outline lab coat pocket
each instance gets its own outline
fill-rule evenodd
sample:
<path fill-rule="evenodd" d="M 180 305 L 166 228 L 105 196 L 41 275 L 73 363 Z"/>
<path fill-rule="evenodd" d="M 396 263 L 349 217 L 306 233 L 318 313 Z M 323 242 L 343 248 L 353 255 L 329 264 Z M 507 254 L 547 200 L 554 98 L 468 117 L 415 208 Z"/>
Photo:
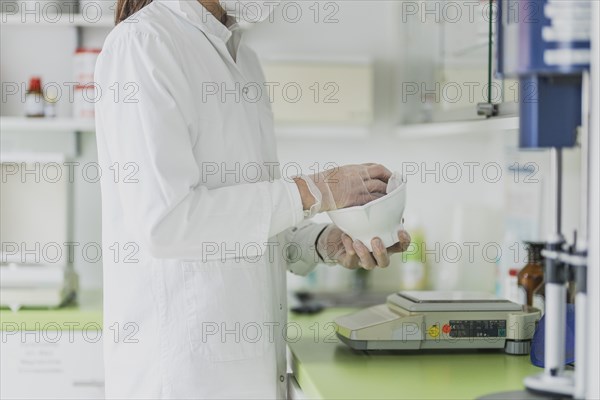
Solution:
<path fill-rule="evenodd" d="M 188 330 L 192 352 L 209 361 L 230 361 L 257 358 L 263 354 L 268 343 L 264 332 L 267 315 L 267 269 L 263 262 L 253 262 L 237 259 L 224 262 L 183 262 L 183 269 L 185 284 L 185 296 L 187 311 Z"/>

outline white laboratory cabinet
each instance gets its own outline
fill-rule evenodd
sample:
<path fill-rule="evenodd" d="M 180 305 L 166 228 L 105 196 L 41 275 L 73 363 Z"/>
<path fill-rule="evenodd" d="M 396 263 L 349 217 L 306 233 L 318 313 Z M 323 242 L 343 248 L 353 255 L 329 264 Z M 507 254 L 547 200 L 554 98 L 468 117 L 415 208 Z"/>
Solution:
<path fill-rule="evenodd" d="M 58 309 L 22 309 L 16 312 L 6 309 L 0 309 L 0 399 L 104 399 L 103 339 L 101 303 L 101 296 L 99 292 L 81 292 L 77 303 Z"/>
<path fill-rule="evenodd" d="M 53 331 L 49 330 L 11 332 L 3 330 L 0 351 L 2 355 L 0 359 L 0 398 L 8 399 L 104 399 L 104 380 L 102 356 L 102 339 L 97 340 L 96 336 L 101 335 L 102 331 Z"/>

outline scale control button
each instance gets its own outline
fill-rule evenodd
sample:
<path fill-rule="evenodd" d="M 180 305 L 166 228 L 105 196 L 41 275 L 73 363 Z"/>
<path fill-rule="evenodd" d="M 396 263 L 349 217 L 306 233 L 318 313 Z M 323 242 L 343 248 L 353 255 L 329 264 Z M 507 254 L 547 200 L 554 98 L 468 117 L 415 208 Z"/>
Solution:
<path fill-rule="evenodd" d="M 439 326 L 437 325 L 432 325 L 432 326 L 428 328 L 428 333 L 430 337 L 436 338 L 439 336 L 440 332 Z"/>
<path fill-rule="evenodd" d="M 449 334 L 451 330 L 451 326 L 448 324 L 444 324 L 442 328 L 442 332 L 445 334 Z"/>

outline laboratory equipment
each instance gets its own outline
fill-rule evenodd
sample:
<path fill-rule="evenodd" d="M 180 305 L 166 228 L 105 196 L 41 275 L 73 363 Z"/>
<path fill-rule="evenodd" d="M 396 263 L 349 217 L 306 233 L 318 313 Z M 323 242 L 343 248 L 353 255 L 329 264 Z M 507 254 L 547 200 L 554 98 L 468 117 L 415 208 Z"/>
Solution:
<path fill-rule="evenodd" d="M 536 324 L 540 317 L 539 310 L 517 304 L 484 292 L 404 291 L 388 296 L 386 304 L 381 304 L 340 317 L 335 320 L 338 336 L 342 342 L 356 350 L 430 350 L 453 349 L 502 349 L 510 354 L 528 354 Z"/>
<path fill-rule="evenodd" d="M 527 264 L 518 272 L 518 281 L 519 303 L 521 304 L 533 306 L 533 293 L 543 280 L 543 258 L 541 254 L 545 244 L 538 242 L 526 242 L 527 250 Z"/>
<path fill-rule="evenodd" d="M 56 308 L 69 303 L 75 298 L 79 287 L 78 276 L 72 265 L 27 265 L 11 263 L 0 266 L 0 308 L 9 308 L 14 311 L 24 308 Z"/>
<path fill-rule="evenodd" d="M 588 0 L 565 1 L 547 0 L 500 0 L 498 10 L 498 71 L 503 77 L 519 78 L 520 148 L 549 148 L 551 156 L 552 210 L 552 228 L 546 241 L 545 258 L 545 369 L 543 373 L 525 379 L 525 386 L 530 390 L 586 398 L 584 377 L 587 363 L 586 342 L 587 265 L 588 197 L 588 159 L 589 77 L 588 71 L 592 60 L 590 47 L 592 2 Z M 579 235 L 574 252 L 565 249 L 565 240 L 561 230 L 562 208 L 562 148 L 576 146 L 579 126 L 582 155 L 582 185 Z M 574 375 L 564 368 L 567 282 L 569 267 L 576 268 L 578 295 L 576 305 L 577 315 L 576 366 Z"/>
<path fill-rule="evenodd" d="M 389 247 L 399 241 L 398 233 L 402 228 L 402 219 L 406 201 L 406 183 L 401 174 L 395 172 L 389 180 L 386 191 L 386 195 L 361 206 L 357 206 L 329 211 L 328 214 L 334 224 L 351 237 L 361 241 L 371 250 L 371 240 L 377 237 L 381 239 L 385 247 Z"/>

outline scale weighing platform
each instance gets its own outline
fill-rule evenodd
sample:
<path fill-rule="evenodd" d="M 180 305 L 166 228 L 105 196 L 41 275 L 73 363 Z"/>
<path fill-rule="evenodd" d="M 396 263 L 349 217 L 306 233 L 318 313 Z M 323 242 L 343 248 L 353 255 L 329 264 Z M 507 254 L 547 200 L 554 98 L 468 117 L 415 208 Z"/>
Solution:
<path fill-rule="evenodd" d="M 503 349 L 509 354 L 529 354 L 531 340 L 541 313 L 535 308 L 520 305 L 487 293 L 470 292 L 418 291 L 403 291 L 387 297 L 387 303 L 371 307 L 336 319 L 337 334 L 341 341 L 356 350 L 405 350 L 448 349 Z"/>

